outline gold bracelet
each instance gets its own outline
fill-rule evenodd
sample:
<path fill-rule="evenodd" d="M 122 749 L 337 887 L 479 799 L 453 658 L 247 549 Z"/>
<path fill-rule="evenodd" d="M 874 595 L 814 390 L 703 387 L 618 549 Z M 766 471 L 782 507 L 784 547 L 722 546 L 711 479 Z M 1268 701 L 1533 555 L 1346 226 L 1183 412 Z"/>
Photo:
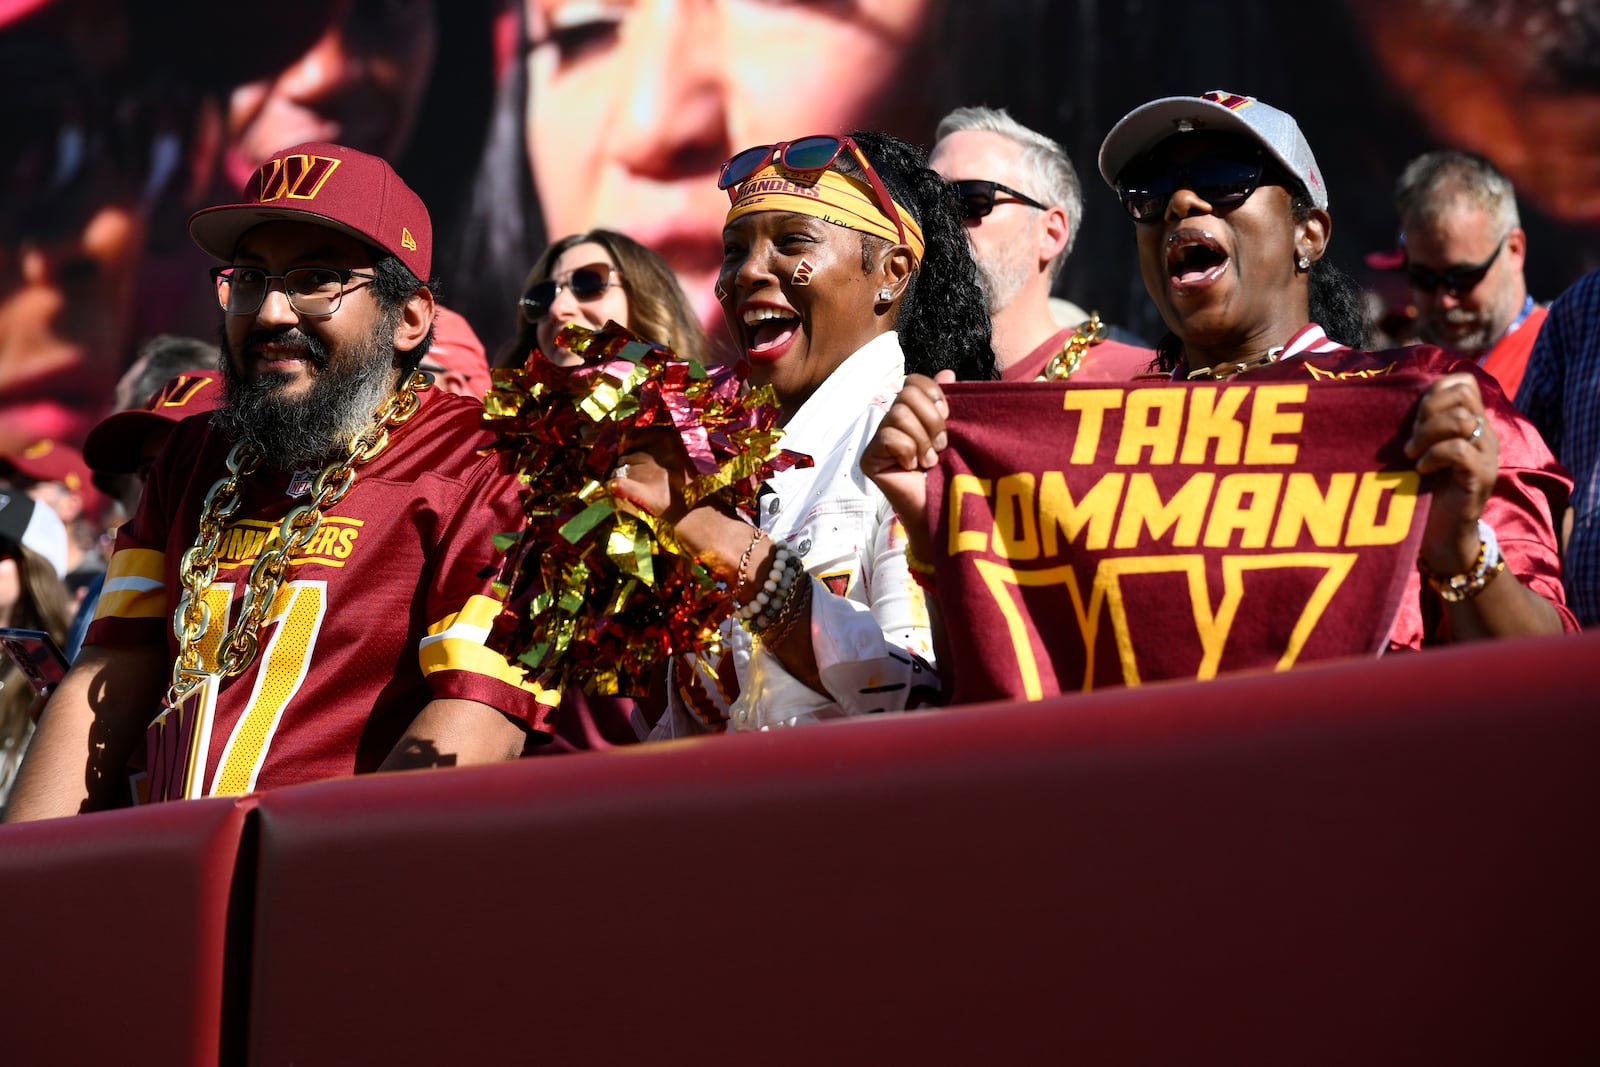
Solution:
<path fill-rule="evenodd" d="M 738 565 L 737 583 L 733 598 L 736 606 L 741 604 L 747 579 L 746 574 L 748 564 L 754 550 L 765 534 L 764 530 L 757 527 L 754 535 L 741 556 Z"/>

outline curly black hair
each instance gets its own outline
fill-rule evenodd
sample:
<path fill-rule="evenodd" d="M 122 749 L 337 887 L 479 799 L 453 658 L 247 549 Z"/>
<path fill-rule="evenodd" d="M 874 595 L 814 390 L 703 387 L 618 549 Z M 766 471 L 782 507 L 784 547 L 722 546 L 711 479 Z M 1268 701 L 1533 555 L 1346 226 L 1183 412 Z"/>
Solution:
<path fill-rule="evenodd" d="M 1324 257 L 1312 265 L 1308 277 L 1309 321 L 1319 324 L 1331 340 L 1351 348 L 1362 349 L 1369 343 L 1369 325 L 1363 304 L 1363 290 L 1353 278 Z M 1278 171 L 1275 182 L 1284 186 L 1291 194 L 1290 215 L 1294 222 L 1305 222 L 1315 205 L 1303 184 L 1278 168 L 1272 168 Z M 1182 364 L 1182 341 L 1169 331 L 1158 343 L 1155 364 L 1160 370 L 1170 372 Z"/>
<path fill-rule="evenodd" d="M 1352 348 L 1361 349 L 1369 343 L 1369 324 L 1364 305 L 1363 291 L 1357 282 L 1325 256 L 1313 265 L 1309 274 L 1309 319 L 1319 324 L 1330 339 Z M 1314 206 L 1303 185 L 1290 185 L 1292 197 L 1291 216 L 1297 223 L 1305 221 Z"/>
<path fill-rule="evenodd" d="M 418 279 L 394 254 L 378 252 L 373 271 L 375 276 L 372 287 L 379 306 L 387 313 L 396 314 L 419 288 L 429 288 L 438 300 L 441 284 L 436 278 L 426 282 Z M 399 353 L 403 366 L 413 369 L 433 346 L 435 330 L 431 324 L 423 340 L 408 352 Z"/>
<path fill-rule="evenodd" d="M 873 166 L 894 200 L 908 210 L 922 229 L 926 247 L 924 257 L 911 278 L 899 308 L 896 326 L 908 373 L 931 375 L 942 369 L 953 369 L 960 380 L 990 380 L 998 377 L 991 341 L 991 323 L 966 234 L 943 179 L 928 167 L 925 155 L 917 148 L 884 133 L 859 130 L 851 135 Z M 861 167 L 848 151 L 833 164 L 841 173 L 856 174 Z"/>

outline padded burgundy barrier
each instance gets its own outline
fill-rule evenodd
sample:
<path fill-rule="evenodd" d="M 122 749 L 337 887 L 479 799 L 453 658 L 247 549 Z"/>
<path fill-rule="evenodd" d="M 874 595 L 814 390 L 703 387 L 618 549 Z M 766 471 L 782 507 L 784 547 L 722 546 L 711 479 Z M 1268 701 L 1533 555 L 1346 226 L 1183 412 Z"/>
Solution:
<path fill-rule="evenodd" d="M 1594 829 L 1600 803 L 1600 635 L 1521 642 L 1008 706 L 990 706 L 496 766 L 337 782 L 279 791 L 259 803 L 261 859 L 248 1058 L 257 1065 L 506 1063 L 793 1064 L 843 1063 L 1544 1064 L 1599 1062 L 1600 872 Z"/>
<path fill-rule="evenodd" d="M 250 802 L 221 798 L 0 827 L 0 1063 L 22 1067 L 96 1064 L 163 1067 L 218 1064 L 224 1037 L 225 947 L 235 868 Z"/>

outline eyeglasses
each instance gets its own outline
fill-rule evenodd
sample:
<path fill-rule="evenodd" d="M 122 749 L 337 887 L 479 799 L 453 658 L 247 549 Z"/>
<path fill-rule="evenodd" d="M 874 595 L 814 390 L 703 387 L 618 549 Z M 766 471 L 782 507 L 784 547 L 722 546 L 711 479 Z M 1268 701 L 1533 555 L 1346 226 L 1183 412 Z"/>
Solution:
<path fill-rule="evenodd" d="M 1488 258 L 1476 265 L 1460 266 L 1436 272 L 1407 260 L 1405 267 L 1411 286 L 1418 291 L 1431 294 L 1442 288 L 1452 296 L 1458 296 L 1481 283 L 1500 255 L 1509 237 L 1509 230 Z"/>
<path fill-rule="evenodd" d="M 729 192 L 730 202 L 737 197 L 737 187 L 773 160 L 790 172 L 807 173 L 827 170 L 847 148 L 861 166 L 882 210 L 894 222 L 900 242 L 905 243 L 905 227 L 899 211 L 870 161 L 854 140 L 850 136 L 812 135 L 799 139 L 748 148 L 729 158 L 722 166 L 717 186 Z"/>
<path fill-rule="evenodd" d="M 972 220 L 988 216 L 997 204 L 996 193 L 1006 193 L 1013 199 L 999 203 L 1018 202 L 1030 207 L 1042 210 L 1048 210 L 1047 206 L 1014 189 L 993 181 L 983 180 L 962 180 L 946 182 L 947 187 L 954 196 L 958 212 L 965 219 Z"/>
<path fill-rule="evenodd" d="M 1138 224 L 1156 224 L 1165 214 L 1171 198 L 1179 189 L 1187 189 L 1214 208 L 1232 207 L 1244 202 L 1254 193 L 1261 183 L 1265 167 L 1263 159 L 1223 156 L 1212 156 L 1192 160 L 1144 178 L 1124 176 L 1115 185 L 1126 212 Z"/>
<path fill-rule="evenodd" d="M 257 267 L 224 266 L 211 269 L 220 306 L 228 314 L 249 315 L 260 311 L 272 281 L 281 281 L 288 301 L 297 313 L 310 317 L 326 317 L 337 311 L 346 293 L 360 287 L 349 284 L 353 277 L 368 282 L 375 280 L 375 275 L 345 268 L 323 267 L 305 267 L 292 269 L 282 274 L 270 274 Z"/>
<path fill-rule="evenodd" d="M 523 319 L 530 324 L 536 324 L 548 314 L 556 298 L 563 289 L 569 291 L 578 302 L 587 302 L 597 299 L 609 289 L 615 275 L 621 273 L 608 263 L 596 262 L 573 270 L 560 279 L 554 278 L 535 283 L 522 296 L 519 306 Z"/>

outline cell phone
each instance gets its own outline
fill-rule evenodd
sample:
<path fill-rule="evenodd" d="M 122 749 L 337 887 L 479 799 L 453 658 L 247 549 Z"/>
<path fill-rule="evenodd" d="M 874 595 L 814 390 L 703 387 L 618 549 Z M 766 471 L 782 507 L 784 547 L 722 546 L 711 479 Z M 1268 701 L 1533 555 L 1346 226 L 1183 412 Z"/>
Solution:
<path fill-rule="evenodd" d="M 48 632 L 30 629 L 0 627 L 0 645 L 37 692 L 44 695 L 62 681 L 69 667 L 66 657 Z"/>

